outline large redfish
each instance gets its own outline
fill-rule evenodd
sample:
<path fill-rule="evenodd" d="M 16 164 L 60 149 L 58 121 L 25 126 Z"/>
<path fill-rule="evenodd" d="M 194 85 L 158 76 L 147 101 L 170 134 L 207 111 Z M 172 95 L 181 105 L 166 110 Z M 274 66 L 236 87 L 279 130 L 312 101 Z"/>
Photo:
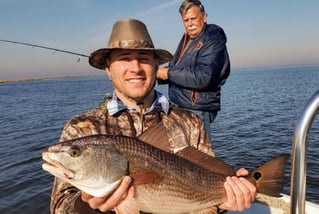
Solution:
<path fill-rule="evenodd" d="M 130 175 L 133 179 L 136 186 L 136 191 L 134 200 L 139 210 L 144 212 L 165 214 L 176 213 L 191 213 L 198 212 L 213 213 L 217 206 L 226 200 L 224 185 L 227 176 L 236 174 L 228 164 L 207 155 L 190 146 L 183 149 L 175 154 L 171 154 L 153 146 L 139 139 L 123 136 L 93 135 L 64 142 L 51 146 L 43 151 L 42 157 L 47 163 L 43 163 L 43 169 L 55 176 L 68 182 L 88 194 L 99 197 L 108 195 L 117 187 L 125 175 Z M 279 197 L 283 187 L 284 170 L 288 155 L 280 155 L 251 172 L 246 178 L 256 185 L 258 193 Z M 121 212 L 121 208 L 117 207 L 118 212 Z"/>

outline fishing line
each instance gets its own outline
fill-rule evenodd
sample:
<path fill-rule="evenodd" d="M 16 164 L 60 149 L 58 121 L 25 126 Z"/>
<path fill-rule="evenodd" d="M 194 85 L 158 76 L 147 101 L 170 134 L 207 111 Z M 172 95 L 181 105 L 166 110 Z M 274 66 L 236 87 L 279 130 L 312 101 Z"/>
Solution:
<path fill-rule="evenodd" d="M 44 46 L 28 43 L 16 41 L 8 40 L 4 40 L 0 39 L 0 42 L 3 42 L 15 44 L 24 45 L 33 47 L 46 49 L 53 50 L 58 52 L 62 52 L 65 53 L 79 56 L 84 57 L 90 57 L 87 55 L 78 53 L 65 50 L 55 48 Z M 78 58 L 77 61 L 78 63 L 80 60 L 80 58 Z"/>

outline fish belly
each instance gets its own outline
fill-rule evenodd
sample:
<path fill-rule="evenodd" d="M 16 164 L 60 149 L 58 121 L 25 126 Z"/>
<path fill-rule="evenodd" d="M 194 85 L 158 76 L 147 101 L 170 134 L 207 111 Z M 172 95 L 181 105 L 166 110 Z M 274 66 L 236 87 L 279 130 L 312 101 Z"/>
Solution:
<path fill-rule="evenodd" d="M 175 214 L 182 213 L 187 213 L 205 210 L 205 209 L 217 206 L 218 205 L 225 201 L 225 195 L 224 188 L 222 183 L 218 184 L 213 188 L 208 188 L 203 190 L 194 186 L 188 186 L 182 183 L 177 183 L 175 179 L 166 178 L 159 183 L 141 185 L 136 187 L 136 198 L 140 207 L 141 211 L 145 212 L 166 214 L 175 213 Z"/>

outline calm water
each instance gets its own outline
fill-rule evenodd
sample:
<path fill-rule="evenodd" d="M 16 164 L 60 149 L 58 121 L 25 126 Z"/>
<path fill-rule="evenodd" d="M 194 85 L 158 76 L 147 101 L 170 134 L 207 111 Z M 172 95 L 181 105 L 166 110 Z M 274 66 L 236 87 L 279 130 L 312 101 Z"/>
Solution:
<path fill-rule="evenodd" d="M 49 213 L 49 203 L 53 177 L 41 169 L 41 151 L 46 147 L 57 142 L 63 126 L 68 119 L 98 105 L 106 92 L 111 92 L 112 90 L 105 76 L 97 77 L 48 80 L 16 83 L 0 84 L 0 122 L 1 126 L 0 133 L 0 213 L 13 213 L 17 212 L 30 213 Z M 287 67 L 260 69 L 234 70 L 223 89 L 222 110 L 212 127 L 212 134 L 217 155 L 235 168 L 244 167 L 250 169 L 276 155 L 280 153 L 290 153 L 293 133 L 296 121 L 304 105 L 314 92 L 319 89 L 319 67 Z M 308 150 L 307 200 L 319 203 L 319 155 L 319 121 L 317 116 L 309 133 Z M 289 182 L 290 165 L 287 169 L 287 183 L 284 191 L 289 192 Z M 165 87 L 158 87 L 162 92 L 166 93 Z"/>

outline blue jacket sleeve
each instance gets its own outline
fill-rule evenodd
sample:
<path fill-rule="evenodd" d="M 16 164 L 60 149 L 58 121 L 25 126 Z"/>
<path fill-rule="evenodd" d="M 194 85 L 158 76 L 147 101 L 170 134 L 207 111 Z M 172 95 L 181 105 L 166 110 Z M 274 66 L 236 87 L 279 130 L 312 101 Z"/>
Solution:
<path fill-rule="evenodd" d="M 214 29 L 212 30 L 208 30 L 205 32 L 206 36 L 202 36 L 197 40 L 193 40 L 195 47 L 189 52 L 187 51 L 180 62 L 176 65 L 169 65 L 168 79 L 175 84 L 182 86 L 182 87 L 200 90 L 204 90 L 208 88 L 214 88 L 218 87 L 223 84 L 223 79 L 227 78 L 229 74 L 230 66 L 229 59 L 226 46 L 226 37 L 222 29 L 218 30 Z M 199 50 L 195 50 L 198 44 L 202 44 Z"/>

